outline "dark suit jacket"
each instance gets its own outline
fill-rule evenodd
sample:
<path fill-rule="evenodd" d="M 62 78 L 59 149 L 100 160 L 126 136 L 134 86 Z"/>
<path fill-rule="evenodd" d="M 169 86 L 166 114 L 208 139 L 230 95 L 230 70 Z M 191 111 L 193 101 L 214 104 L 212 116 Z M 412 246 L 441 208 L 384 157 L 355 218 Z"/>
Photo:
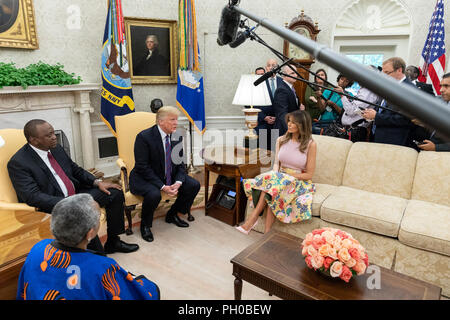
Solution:
<path fill-rule="evenodd" d="M 299 105 L 296 99 L 296 95 L 290 87 L 283 81 L 281 81 L 274 94 L 273 107 L 276 119 L 274 126 L 274 129 L 279 129 L 279 136 L 283 135 L 287 130 L 287 124 L 285 120 L 285 116 L 289 113 L 294 111 L 299 110 Z"/>
<path fill-rule="evenodd" d="M 152 51 L 152 55 L 147 61 L 148 50 L 140 61 L 133 69 L 133 74 L 140 76 L 170 76 L 170 67 L 167 59 L 159 53 L 157 48 Z"/>
<path fill-rule="evenodd" d="M 265 83 L 266 86 L 269 94 L 272 105 L 266 106 L 260 106 L 256 107 L 262 111 L 258 113 L 258 125 L 255 129 L 258 134 L 259 130 L 260 129 L 265 129 L 270 130 L 272 129 L 274 125 L 269 124 L 264 120 L 266 116 L 275 116 L 275 114 L 273 108 L 273 98 L 274 98 L 270 87 L 269 80 L 266 80 Z M 277 88 L 280 86 L 280 82 L 284 82 L 283 81 L 280 77 L 276 76 Z"/>
<path fill-rule="evenodd" d="M 413 125 L 409 118 L 398 112 L 393 112 L 389 110 L 383 109 L 382 112 L 377 112 L 374 122 L 376 126 L 375 132 L 374 141 L 375 142 L 398 145 L 405 146 L 409 146 L 409 142 L 410 132 L 413 127 Z M 385 106 L 395 111 L 399 109 L 395 106 L 389 104 Z M 402 83 L 409 85 L 414 86 L 406 77 Z"/>
<path fill-rule="evenodd" d="M 35 151 L 27 144 L 26 144 L 11 158 L 7 165 L 9 175 L 18 197 L 19 201 L 38 208 L 42 212 L 50 213 L 56 203 L 64 198 L 64 194 L 50 170 Z M 95 177 L 72 161 L 61 146 L 59 145 L 50 151 L 54 157 L 74 185 L 76 191 L 83 189 L 92 187 L 95 180 Z"/>
<path fill-rule="evenodd" d="M 416 82 L 416 84 L 415 85 L 421 90 L 431 95 L 435 96 L 432 85 L 430 84 L 420 82 Z"/>
<path fill-rule="evenodd" d="M 165 154 L 161 135 L 156 124 L 154 126 L 141 132 L 137 135 L 134 148 L 135 160 L 135 165 L 130 174 L 130 190 L 133 194 L 144 195 L 148 190 L 147 184 L 151 184 L 160 190 L 165 184 Z M 173 161 L 174 155 L 172 158 L 172 182 L 179 181 L 184 182 L 187 174 L 185 168 L 182 144 L 182 136 L 178 141 L 172 140 L 171 143 L 172 152 L 176 152 L 177 157 L 179 155 L 183 162 L 176 164 Z"/>

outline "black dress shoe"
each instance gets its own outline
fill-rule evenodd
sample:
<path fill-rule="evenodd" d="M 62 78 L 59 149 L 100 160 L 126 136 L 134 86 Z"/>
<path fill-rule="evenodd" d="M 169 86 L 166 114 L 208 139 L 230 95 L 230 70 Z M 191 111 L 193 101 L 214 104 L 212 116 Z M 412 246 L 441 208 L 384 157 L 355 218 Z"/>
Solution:
<path fill-rule="evenodd" d="M 187 220 L 191 222 L 195 220 L 195 218 L 190 214 L 192 213 L 188 213 L 188 215 Z"/>
<path fill-rule="evenodd" d="M 142 227 L 141 228 L 141 235 L 144 240 L 148 242 L 152 242 L 154 240 L 153 235 L 150 228 L 146 226 Z"/>
<path fill-rule="evenodd" d="M 115 240 L 106 242 L 104 248 L 106 253 L 109 254 L 116 252 L 129 253 L 136 251 L 140 248 L 137 244 L 129 244 L 119 239 Z"/>
<path fill-rule="evenodd" d="M 165 222 L 166 221 L 168 223 L 174 223 L 176 226 L 181 227 L 189 227 L 189 224 L 183 220 L 181 219 L 176 215 L 172 216 L 166 216 Z"/>

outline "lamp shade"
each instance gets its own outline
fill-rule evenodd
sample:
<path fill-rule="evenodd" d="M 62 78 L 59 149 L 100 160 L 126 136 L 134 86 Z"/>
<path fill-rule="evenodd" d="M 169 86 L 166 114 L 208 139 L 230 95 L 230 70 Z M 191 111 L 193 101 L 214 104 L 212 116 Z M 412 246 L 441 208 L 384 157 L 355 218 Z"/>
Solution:
<path fill-rule="evenodd" d="M 240 81 L 237 88 L 232 104 L 234 105 L 251 106 L 266 106 L 272 104 L 267 87 L 265 82 L 255 86 L 252 84 L 262 75 L 246 74 L 241 76 Z"/>

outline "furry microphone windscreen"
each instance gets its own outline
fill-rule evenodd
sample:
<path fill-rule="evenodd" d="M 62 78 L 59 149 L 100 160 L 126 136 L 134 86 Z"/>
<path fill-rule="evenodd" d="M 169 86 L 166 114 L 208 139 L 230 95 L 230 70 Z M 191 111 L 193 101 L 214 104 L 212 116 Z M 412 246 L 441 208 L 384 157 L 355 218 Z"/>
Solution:
<path fill-rule="evenodd" d="M 218 36 L 217 41 L 218 45 L 222 46 L 227 44 L 231 42 L 235 39 L 240 20 L 240 14 L 228 6 L 225 6 L 222 11 L 221 18 L 219 25 Z"/>

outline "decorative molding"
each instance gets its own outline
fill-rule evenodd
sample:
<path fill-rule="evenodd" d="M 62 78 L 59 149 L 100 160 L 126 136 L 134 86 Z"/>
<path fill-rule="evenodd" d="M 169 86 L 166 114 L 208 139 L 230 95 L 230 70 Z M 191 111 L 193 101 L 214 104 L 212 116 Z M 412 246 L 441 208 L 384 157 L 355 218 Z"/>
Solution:
<path fill-rule="evenodd" d="M 335 36 L 346 36 L 350 35 L 354 36 L 369 35 L 409 35 L 411 32 L 411 19 L 408 12 L 398 0 L 354 0 L 347 8 L 340 17 L 336 23 Z"/>
<path fill-rule="evenodd" d="M 24 89 L 20 86 L 6 87 L 0 88 L 0 95 L 5 94 L 23 94 L 38 93 L 57 92 L 61 92 L 84 91 L 92 91 L 101 89 L 101 84 L 93 83 L 84 83 L 86 84 L 67 85 L 61 86 L 53 85 L 31 86 L 27 87 L 27 89 Z"/>

